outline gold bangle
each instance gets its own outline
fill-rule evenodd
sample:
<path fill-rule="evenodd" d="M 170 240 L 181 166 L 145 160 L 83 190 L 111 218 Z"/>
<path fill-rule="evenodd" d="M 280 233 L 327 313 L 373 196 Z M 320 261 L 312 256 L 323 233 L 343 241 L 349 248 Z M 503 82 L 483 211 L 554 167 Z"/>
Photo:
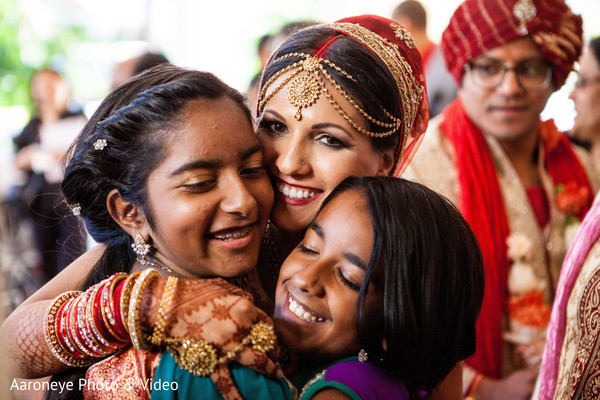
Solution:
<path fill-rule="evenodd" d="M 152 281 L 160 277 L 160 273 L 153 269 L 148 268 L 142 272 L 136 281 L 131 294 L 131 298 L 129 304 L 128 327 L 132 342 L 135 347 L 141 350 L 148 350 L 152 347 L 151 344 L 141 328 L 140 317 L 142 303 L 145 291 Z"/>
<path fill-rule="evenodd" d="M 54 356 L 62 363 L 71 367 L 83 367 L 92 364 L 95 360 L 90 358 L 73 356 L 68 350 L 64 348 L 58 337 L 58 333 L 56 327 L 56 318 L 59 310 L 68 300 L 77 296 L 82 293 L 79 291 L 68 291 L 56 297 L 49 306 L 45 313 L 44 334 L 45 341 Z"/>
<path fill-rule="evenodd" d="M 163 292 L 153 333 L 150 341 L 155 345 L 160 345 L 163 339 L 167 337 L 167 328 L 168 330 L 167 322 L 169 314 L 172 310 L 175 298 L 177 285 L 179 280 L 176 276 L 170 275 L 167 280 L 166 286 Z"/>
<path fill-rule="evenodd" d="M 121 314 L 121 318 L 125 326 L 128 327 L 128 316 L 129 306 L 131 295 L 132 289 L 141 273 L 139 271 L 134 273 L 130 274 L 125 283 L 121 297 L 121 301 L 119 306 Z"/>

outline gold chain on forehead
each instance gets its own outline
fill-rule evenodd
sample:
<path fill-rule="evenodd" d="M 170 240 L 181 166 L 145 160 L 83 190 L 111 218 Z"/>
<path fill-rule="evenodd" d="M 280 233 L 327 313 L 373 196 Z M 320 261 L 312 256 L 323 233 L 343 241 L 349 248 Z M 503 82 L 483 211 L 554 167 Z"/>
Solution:
<path fill-rule="evenodd" d="M 304 58 L 280 70 L 271 77 L 266 83 L 260 94 L 259 114 L 263 112 L 266 103 L 284 87 L 289 84 L 287 94 L 288 99 L 292 105 L 299 107 L 294 118 L 301 120 L 301 110 L 310 106 L 317 101 L 322 91 L 329 102 L 346 120 L 356 130 L 368 136 L 375 137 L 382 137 L 390 135 L 400 127 L 402 121 L 384 109 L 384 113 L 391 119 L 391 123 L 384 122 L 377 120 L 364 111 L 331 76 L 322 64 L 327 64 L 341 73 L 350 80 L 357 82 L 354 78 L 329 60 L 319 58 L 303 53 L 289 53 L 274 61 L 290 58 Z M 350 104 L 354 107 L 368 120 L 381 127 L 390 129 L 384 132 L 370 132 L 361 127 L 344 111 L 325 86 L 319 72 L 343 95 Z M 295 70 L 267 95 L 266 92 L 273 82 L 290 70 Z"/>
<path fill-rule="evenodd" d="M 325 69 L 324 65 L 330 66 L 352 81 L 358 83 L 351 75 L 329 60 L 302 53 L 290 53 L 278 58 L 274 62 L 284 59 L 297 57 L 303 59 L 276 72 L 264 85 L 260 93 L 260 99 L 258 113 L 262 113 L 267 102 L 284 87 L 289 83 L 287 96 L 290 103 L 298 108 L 295 117 L 298 121 L 302 118 L 301 110 L 315 103 L 322 91 L 330 103 L 350 124 L 356 130 L 370 137 L 384 137 L 393 134 L 402 124 L 402 120 L 383 109 L 390 122 L 385 122 L 377 120 L 368 114 L 340 86 Z M 345 23 L 338 23 L 315 26 L 332 28 L 338 31 L 347 34 L 364 45 L 380 58 L 394 77 L 400 95 L 402 115 L 404 119 L 402 149 L 412 129 L 423 94 L 423 88 L 413 75 L 411 67 L 401 54 L 398 45 L 357 24 Z M 340 106 L 335 100 L 323 83 L 320 73 L 342 94 L 355 109 L 369 121 L 388 130 L 381 132 L 374 132 L 368 131 L 357 125 Z M 284 74 L 291 70 L 295 70 L 269 93 L 267 92 L 272 83 Z M 389 28 L 396 32 L 396 25 L 392 24 Z"/>

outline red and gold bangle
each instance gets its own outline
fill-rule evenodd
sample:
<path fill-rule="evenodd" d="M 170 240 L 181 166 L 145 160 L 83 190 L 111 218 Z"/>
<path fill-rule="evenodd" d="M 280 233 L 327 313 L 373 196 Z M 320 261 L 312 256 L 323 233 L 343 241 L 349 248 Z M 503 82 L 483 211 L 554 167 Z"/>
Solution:
<path fill-rule="evenodd" d="M 92 349 L 84 344 L 85 341 L 81 335 L 79 331 L 79 325 L 80 321 L 78 313 L 80 303 L 86 300 L 87 293 L 85 291 L 82 295 L 77 297 L 75 301 L 71 306 L 69 310 L 69 326 L 68 333 L 70 334 L 70 338 L 77 349 L 82 353 L 89 357 L 95 358 L 97 356 Z"/>
<path fill-rule="evenodd" d="M 169 313 L 172 311 L 174 301 L 176 293 L 176 290 L 179 279 L 172 275 L 168 277 L 166 285 L 162 295 L 154 328 L 153 334 L 150 341 L 155 345 L 160 345 L 165 337 L 167 337 L 167 330 L 168 328 L 167 323 Z"/>
<path fill-rule="evenodd" d="M 102 346 L 99 340 L 95 338 L 89 326 L 90 322 L 87 317 L 89 307 L 88 306 L 93 300 L 94 294 L 99 286 L 94 286 L 86 291 L 85 301 L 80 302 L 76 311 L 77 315 L 77 330 L 88 348 L 92 350 L 95 357 L 99 357 L 105 355 L 106 348 Z"/>
<path fill-rule="evenodd" d="M 110 330 L 118 340 L 129 343 L 129 336 L 123 326 L 118 326 L 121 322 L 119 321 L 120 307 L 120 303 L 117 302 L 116 292 L 118 287 L 123 287 L 119 284 L 129 277 L 125 274 L 119 274 L 111 283 L 109 289 L 107 307 L 104 309 L 107 314 L 111 329 Z M 125 331 L 125 334 L 120 335 L 119 331 Z"/>
<path fill-rule="evenodd" d="M 57 324 L 57 314 L 61 307 L 70 299 L 79 295 L 82 292 L 76 291 L 70 291 L 57 296 L 52 302 L 45 313 L 44 334 L 45 340 L 53 355 L 61 362 L 66 365 L 73 367 L 83 367 L 92 364 L 95 360 L 83 357 L 74 357 L 69 351 L 65 349 L 64 344 L 58 339 Z"/>
<path fill-rule="evenodd" d="M 63 334 L 65 341 L 69 341 L 72 347 L 76 351 L 74 352 L 78 354 L 82 357 L 90 357 L 86 354 L 85 354 L 73 337 L 73 328 L 75 323 L 73 320 L 74 309 L 75 309 L 77 303 L 83 295 L 83 293 L 78 296 L 74 298 L 72 302 L 70 302 L 68 308 L 67 306 L 63 315 L 64 329 Z"/>
<path fill-rule="evenodd" d="M 125 286 L 129 284 L 129 278 L 128 278 L 118 283 L 116 287 L 113 297 L 114 299 L 112 305 L 114 312 L 116 325 L 113 328 L 116 333 L 125 341 L 129 343 L 130 339 L 123 317 L 121 304 L 122 302 L 122 297 Z"/>
<path fill-rule="evenodd" d="M 115 340 L 111 336 L 104 333 L 99 318 L 97 321 L 94 314 L 98 303 L 98 299 L 101 291 L 106 285 L 98 285 L 93 288 L 84 310 L 87 323 L 83 328 L 86 335 L 91 340 L 96 343 L 97 350 L 100 356 L 104 356 L 112 353 L 120 347 L 118 344 L 111 342 Z"/>
<path fill-rule="evenodd" d="M 123 343 L 129 343 L 129 338 L 119 334 L 114 328 L 116 324 L 114 313 L 112 312 L 113 306 L 111 303 L 111 293 L 114 289 L 113 284 L 127 278 L 125 274 L 119 274 L 117 275 L 113 275 L 106 283 L 100 299 L 102 320 L 109 334 L 113 337 L 115 341 Z"/>
<path fill-rule="evenodd" d="M 98 343 L 93 339 L 86 325 L 86 312 L 87 304 L 91 298 L 91 293 L 89 289 L 83 296 L 83 299 L 78 302 L 75 311 L 75 317 L 76 323 L 75 330 L 81 343 L 87 348 L 93 357 L 99 357 L 103 355 L 102 349 L 98 348 Z"/>
<path fill-rule="evenodd" d="M 105 290 L 105 286 L 102 287 L 93 297 L 93 301 L 88 305 L 89 307 L 86 311 L 88 320 L 91 320 L 91 326 L 93 333 L 97 336 L 98 340 L 102 341 L 105 346 L 116 349 L 124 346 L 124 343 L 117 340 L 110 332 L 104 320 L 102 310 L 102 291 Z"/>
<path fill-rule="evenodd" d="M 160 276 L 159 272 L 153 269 L 148 268 L 142 272 L 136 281 L 131 293 L 131 298 L 129 302 L 128 319 L 128 327 L 132 342 L 135 347 L 141 350 L 147 350 L 151 348 L 151 344 L 141 328 L 140 317 L 142 303 L 145 291 L 152 281 L 159 278 Z"/>
<path fill-rule="evenodd" d="M 77 351 L 72 343 L 69 338 L 67 332 L 67 328 L 66 317 L 68 309 L 75 300 L 76 299 L 72 297 L 65 303 L 61 307 L 57 315 L 56 328 L 57 326 L 57 336 L 61 344 L 65 350 L 71 353 L 76 358 L 84 356 Z"/>
<path fill-rule="evenodd" d="M 94 305 L 98 321 L 107 335 L 114 341 L 118 341 L 116 333 L 112 331 L 107 315 L 105 311 L 106 306 L 106 302 L 108 298 L 109 283 L 105 281 L 102 289 L 98 294 L 98 296 Z"/>

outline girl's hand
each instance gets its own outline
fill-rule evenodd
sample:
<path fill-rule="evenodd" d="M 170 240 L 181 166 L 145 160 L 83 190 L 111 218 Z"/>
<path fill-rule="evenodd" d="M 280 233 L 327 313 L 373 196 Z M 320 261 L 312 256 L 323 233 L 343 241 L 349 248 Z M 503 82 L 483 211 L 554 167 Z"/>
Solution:
<path fill-rule="evenodd" d="M 252 303 L 252 296 L 248 293 L 220 278 L 213 279 L 181 279 L 165 293 L 166 279 L 156 280 L 144 294 L 141 319 L 145 331 L 155 330 L 159 308 L 166 309 L 163 330 L 167 338 L 166 344 L 180 338 L 192 339 L 197 342 L 204 341 L 215 349 L 217 361 L 210 376 L 225 399 L 241 399 L 227 368 L 229 362 L 234 361 L 251 368 L 263 375 L 273 378 L 280 374 L 277 366 L 274 361 L 277 355 L 277 345 L 270 318 Z M 181 346 L 174 346 L 179 350 L 185 360 L 186 349 Z M 261 347 L 265 340 L 272 344 L 265 348 Z M 164 301 L 165 294 L 170 301 Z"/>

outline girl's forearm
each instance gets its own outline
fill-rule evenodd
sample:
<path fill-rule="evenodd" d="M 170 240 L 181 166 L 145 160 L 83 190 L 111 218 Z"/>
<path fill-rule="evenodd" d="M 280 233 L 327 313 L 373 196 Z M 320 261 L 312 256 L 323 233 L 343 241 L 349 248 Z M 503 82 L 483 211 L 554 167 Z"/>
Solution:
<path fill-rule="evenodd" d="M 9 370 L 15 377 L 31 379 L 47 376 L 57 373 L 69 368 L 53 356 L 44 339 L 44 319 L 45 313 L 52 300 L 41 300 L 18 308 L 7 318 L 0 328 L 0 347 L 6 356 Z"/>

